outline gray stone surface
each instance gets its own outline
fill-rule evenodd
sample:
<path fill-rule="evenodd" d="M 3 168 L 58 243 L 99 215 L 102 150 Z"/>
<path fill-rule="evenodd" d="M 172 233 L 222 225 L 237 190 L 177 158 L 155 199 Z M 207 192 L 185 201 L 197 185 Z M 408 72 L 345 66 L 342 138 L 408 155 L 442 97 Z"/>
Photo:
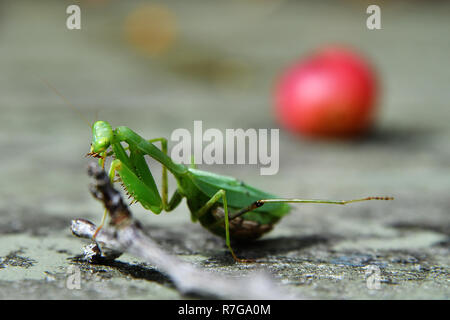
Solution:
<path fill-rule="evenodd" d="M 235 247 L 239 256 L 259 259 L 257 264 L 234 264 L 222 241 L 191 222 L 184 202 L 173 212 L 156 216 L 134 204 L 133 212 L 146 226 L 153 238 L 169 251 L 207 270 L 239 277 L 261 269 L 266 270 L 287 289 L 313 299 L 449 299 L 450 169 L 450 71 L 447 64 L 450 50 L 448 17 L 450 6 L 442 1 L 384 3 L 382 7 L 382 31 L 368 31 L 365 27 L 365 3 L 348 2 L 343 4 L 278 1 L 232 1 L 214 5 L 201 1 L 165 2 L 176 18 L 177 39 L 166 55 L 148 57 L 137 52 L 124 38 L 123 24 L 127 15 L 140 1 L 82 1 L 82 31 L 70 31 L 65 28 L 65 1 L 0 1 L 0 146 L 0 299 L 99 299 L 183 299 L 164 274 L 126 254 L 112 265 L 91 265 L 74 261 L 84 243 L 70 234 L 70 219 L 80 217 L 99 222 L 103 207 L 89 196 L 85 154 L 89 150 L 90 129 L 56 94 L 48 89 L 39 78 L 49 80 L 92 122 L 98 110 L 99 117 L 116 125 L 127 125 L 148 138 L 170 135 L 175 128 L 192 129 L 193 120 L 202 120 L 207 128 L 277 128 L 271 113 L 271 88 L 279 70 L 302 53 L 328 42 L 344 42 L 358 47 L 372 59 L 378 70 L 383 89 L 377 130 L 365 140 L 350 142 L 323 142 L 302 140 L 282 132 L 280 140 L 280 172 L 274 176 L 260 176 L 256 166 L 201 166 L 205 169 L 238 177 L 249 183 L 285 197 L 324 198 L 350 198 L 369 195 L 394 195 L 396 201 L 361 203 L 350 206 L 299 205 L 266 237 L 251 244 Z M 378 266 L 381 278 L 381 290 L 369 290 L 365 278 L 366 266 Z M 81 269 L 81 290 L 69 290 L 66 285 L 67 271 L 71 264 Z M 161 170 L 151 162 L 157 178 Z"/>

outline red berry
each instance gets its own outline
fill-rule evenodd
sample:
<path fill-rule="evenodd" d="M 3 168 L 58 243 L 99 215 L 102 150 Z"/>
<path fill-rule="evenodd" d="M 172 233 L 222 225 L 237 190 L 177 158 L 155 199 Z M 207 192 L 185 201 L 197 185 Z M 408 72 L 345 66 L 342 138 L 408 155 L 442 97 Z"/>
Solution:
<path fill-rule="evenodd" d="M 368 64 L 364 59 L 348 49 L 338 48 L 329 48 L 320 51 L 307 58 L 296 63 L 288 68 L 281 77 L 276 88 L 275 100 L 276 112 L 281 125 L 293 132 L 310 136 L 329 137 L 352 137 L 366 133 L 373 123 L 375 112 L 375 101 L 377 90 L 375 75 Z"/>

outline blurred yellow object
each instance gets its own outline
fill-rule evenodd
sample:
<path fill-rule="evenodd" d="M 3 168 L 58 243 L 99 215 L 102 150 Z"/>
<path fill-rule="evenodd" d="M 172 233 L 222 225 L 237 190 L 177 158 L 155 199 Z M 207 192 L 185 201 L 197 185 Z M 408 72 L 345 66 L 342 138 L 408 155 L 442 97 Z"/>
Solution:
<path fill-rule="evenodd" d="M 89 5 L 98 6 L 109 4 L 109 1 L 111 0 L 83 0 L 82 2 L 83 6 L 85 4 Z"/>
<path fill-rule="evenodd" d="M 161 5 L 146 4 L 137 8 L 127 16 L 124 26 L 125 36 L 132 45 L 140 51 L 147 55 L 156 56 L 164 53 L 171 47 L 177 36 L 176 23 L 176 19 L 171 10 Z"/>

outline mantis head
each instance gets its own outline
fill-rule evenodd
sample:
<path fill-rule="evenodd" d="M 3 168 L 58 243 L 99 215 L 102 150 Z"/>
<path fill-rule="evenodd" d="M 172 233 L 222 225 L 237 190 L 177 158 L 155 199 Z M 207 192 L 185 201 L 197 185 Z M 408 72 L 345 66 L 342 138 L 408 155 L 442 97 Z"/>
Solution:
<path fill-rule="evenodd" d="M 104 121 L 96 121 L 92 127 L 93 133 L 90 153 L 99 154 L 107 150 L 112 142 L 114 135 L 113 130 L 111 126 L 108 122 Z"/>

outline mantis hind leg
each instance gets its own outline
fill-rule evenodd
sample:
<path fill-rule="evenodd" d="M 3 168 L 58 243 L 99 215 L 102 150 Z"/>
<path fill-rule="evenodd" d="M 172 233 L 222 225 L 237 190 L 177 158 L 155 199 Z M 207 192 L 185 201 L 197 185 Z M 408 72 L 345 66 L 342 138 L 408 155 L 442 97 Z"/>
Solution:
<path fill-rule="evenodd" d="M 370 197 L 348 200 L 333 200 L 311 199 L 262 199 L 255 202 L 256 203 L 260 206 L 261 206 L 266 203 L 313 203 L 332 204 L 336 204 L 343 205 L 351 203 L 367 201 L 372 200 L 394 200 L 394 198 L 392 197 L 386 197 L 370 196 Z"/>
<path fill-rule="evenodd" d="M 240 261 L 241 259 L 236 258 L 232 250 L 230 245 L 229 226 L 229 221 L 230 221 L 256 209 L 262 206 L 266 203 L 311 203 L 334 204 L 344 205 L 350 203 L 366 201 L 373 200 L 393 200 L 393 197 L 369 197 L 357 199 L 347 200 L 329 200 L 307 199 L 264 199 L 258 200 L 236 212 L 230 215 L 228 213 L 225 194 L 225 191 L 221 190 L 205 205 L 206 209 L 211 208 L 212 204 L 208 207 L 209 202 L 213 200 L 217 201 L 222 195 L 223 201 L 225 214 L 224 218 L 220 219 L 213 223 L 210 227 L 214 227 L 221 224 L 225 223 L 227 244 L 235 260 Z M 205 209 L 202 207 L 200 215 L 205 213 Z M 223 191 L 223 196 L 222 194 L 221 191 Z"/>
<path fill-rule="evenodd" d="M 246 213 L 254 210 L 262 206 L 266 203 L 304 203 L 319 204 L 317 203 L 324 204 L 332 204 L 345 205 L 351 203 L 367 201 L 374 200 L 394 200 L 394 197 L 384 197 L 373 196 L 369 197 L 362 198 L 349 200 L 332 200 L 310 199 L 264 199 L 258 200 L 253 203 L 247 207 L 244 208 L 232 214 L 229 218 L 230 221 Z M 216 223 L 223 222 L 221 220 Z"/>
<path fill-rule="evenodd" d="M 199 217 L 206 213 L 208 211 L 222 198 L 222 202 L 224 211 L 225 232 L 226 244 L 234 260 L 238 262 L 254 262 L 254 260 L 238 258 L 235 254 L 231 246 L 230 234 L 229 227 L 229 216 L 227 203 L 226 194 L 225 190 L 220 189 L 216 194 L 209 199 L 205 205 L 196 212 L 196 216 Z"/>

